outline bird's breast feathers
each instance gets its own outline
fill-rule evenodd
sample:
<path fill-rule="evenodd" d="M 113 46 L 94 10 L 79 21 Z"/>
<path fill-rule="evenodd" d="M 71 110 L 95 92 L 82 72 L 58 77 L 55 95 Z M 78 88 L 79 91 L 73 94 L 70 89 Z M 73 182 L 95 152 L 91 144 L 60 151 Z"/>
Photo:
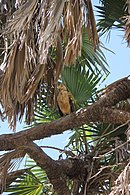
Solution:
<path fill-rule="evenodd" d="M 69 114 L 70 114 L 71 110 L 69 99 L 69 96 L 67 91 L 61 91 L 58 96 L 57 98 L 58 104 L 60 108 L 64 115 Z"/>

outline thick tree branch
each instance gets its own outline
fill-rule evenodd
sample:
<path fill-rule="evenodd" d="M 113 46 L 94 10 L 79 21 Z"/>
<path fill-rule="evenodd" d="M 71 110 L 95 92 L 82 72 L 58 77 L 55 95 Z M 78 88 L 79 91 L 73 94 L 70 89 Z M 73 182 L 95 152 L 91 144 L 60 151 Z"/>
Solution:
<path fill-rule="evenodd" d="M 67 116 L 51 122 L 49 123 L 45 123 L 29 129 L 13 134 L 0 135 L 0 150 L 11 150 L 17 147 L 19 147 L 19 145 L 25 145 L 30 141 L 38 140 L 53 135 L 60 134 L 67 130 L 75 127 L 79 127 L 85 124 L 89 124 L 91 122 L 97 122 L 114 123 L 121 124 L 125 123 L 130 120 L 130 113 L 123 111 L 113 109 L 109 108 L 122 100 L 124 100 L 130 97 L 130 80 L 127 79 L 129 78 L 124 78 L 117 82 L 109 86 L 109 87 L 104 96 L 100 98 L 97 102 L 92 105 L 85 108 L 75 113 L 73 113 Z"/>
<path fill-rule="evenodd" d="M 82 110 L 78 113 L 73 113 L 65 117 L 52 122 L 40 125 L 37 126 L 30 129 L 19 132 L 15 134 L 11 134 L 1 135 L 0 138 L 0 149 L 1 151 L 6 150 L 11 150 L 22 145 L 27 145 L 28 141 L 32 141 L 45 138 L 46 137 L 48 137 L 52 135 L 60 134 L 69 129 L 76 127 L 80 127 L 81 125 L 88 124 L 91 122 L 95 122 L 114 123 L 121 124 L 125 123 L 130 120 L 130 113 L 121 111 L 119 110 L 115 110 L 108 108 L 104 108 L 100 107 L 100 109 L 97 105 L 93 105 L 86 108 Z"/>
<path fill-rule="evenodd" d="M 105 107 L 103 106 L 108 107 L 113 106 L 117 104 L 119 102 L 123 100 L 125 100 L 129 98 L 130 98 L 130 82 L 129 77 L 125 77 L 125 78 L 119 80 L 111 84 L 106 88 L 103 96 L 99 100 L 97 103 L 99 105 Z"/>

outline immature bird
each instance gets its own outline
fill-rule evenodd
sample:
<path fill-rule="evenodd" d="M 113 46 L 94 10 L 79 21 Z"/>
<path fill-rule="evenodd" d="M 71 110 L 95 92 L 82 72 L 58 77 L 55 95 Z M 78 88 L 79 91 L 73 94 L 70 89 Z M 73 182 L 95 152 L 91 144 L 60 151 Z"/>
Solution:
<path fill-rule="evenodd" d="M 73 105 L 72 99 L 70 94 L 67 90 L 67 89 L 64 84 L 60 84 L 59 88 L 58 86 L 59 89 L 59 93 L 57 97 L 57 101 L 59 109 L 60 115 L 62 116 L 67 115 L 74 111 L 74 103 Z"/>

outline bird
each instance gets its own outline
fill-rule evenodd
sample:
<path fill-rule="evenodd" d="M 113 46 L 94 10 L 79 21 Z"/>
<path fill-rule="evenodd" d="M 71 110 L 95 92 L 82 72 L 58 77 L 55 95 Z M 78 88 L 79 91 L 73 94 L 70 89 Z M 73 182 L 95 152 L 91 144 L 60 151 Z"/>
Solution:
<path fill-rule="evenodd" d="M 61 116 L 69 115 L 70 113 L 74 111 L 74 104 L 72 100 L 72 96 L 68 91 L 66 87 L 63 83 L 61 83 L 58 88 L 59 90 L 58 96 L 57 97 L 57 101 L 59 112 Z"/>

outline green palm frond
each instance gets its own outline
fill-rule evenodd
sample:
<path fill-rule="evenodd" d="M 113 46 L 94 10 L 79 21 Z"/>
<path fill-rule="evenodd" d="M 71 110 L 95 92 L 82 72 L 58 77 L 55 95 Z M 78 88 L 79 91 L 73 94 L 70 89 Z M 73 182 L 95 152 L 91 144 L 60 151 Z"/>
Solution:
<path fill-rule="evenodd" d="M 93 146 L 93 154 L 98 151 L 98 155 L 104 155 L 104 158 L 101 158 L 101 164 L 103 164 L 107 165 L 111 164 L 111 165 L 117 162 L 117 158 L 115 155 L 115 153 L 111 152 L 110 154 L 105 156 L 104 154 L 110 151 L 114 148 L 116 147 L 116 143 L 118 142 L 119 144 L 122 143 L 126 142 L 127 137 L 126 136 L 125 132 L 128 127 L 127 125 L 117 125 L 109 124 L 95 123 L 93 124 L 85 125 L 79 128 L 75 129 L 72 130 L 72 133 L 70 137 L 69 136 L 69 141 L 67 145 L 65 146 L 71 148 L 71 150 L 75 151 L 78 155 L 82 153 L 83 154 L 92 152 L 92 149 L 91 149 Z M 125 151 L 123 156 L 122 159 L 127 159 L 128 157 L 128 153 L 127 155 L 126 149 L 122 149 L 119 151 L 120 155 L 122 157 L 121 150 Z"/>
<path fill-rule="evenodd" d="M 34 175 L 31 172 L 29 173 L 30 172 L 26 173 L 23 175 L 17 180 L 16 180 L 14 185 L 9 186 L 8 190 L 7 191 L 12 193 L 9 194 L 14 195 L 18 194 L 22 195 L 25 195 L 40 194 L 38 195 L 42 194 L 43 185 L 42 187 L 42 185 Z"/>
<path fill-rule="evenodd" d="M 52 122 L 50 121 L 55 120 L 59 118 L 58 112 L 52 108 L 49 108 L 44 101 L 44 103 L 40 102 L 42 103 L 38 104 L 35 110 L 34 114 L 34 118 L 33 122 L 36 124 L 38 124 L 46 122 Z"/>
<path fill-rule="evenodd" d="M 36 175 L 35 176 L 40 182 L 41 183 L 45 182 L 46 184 L 48 181 L 48 179 L 46 174 L 45 171 L 44 171 L 38 166 L 37 166 L 36 162 L 27 156 L 25 163 L 25 167 L 29 168 L 30 169 L 31 169 L 32 174 Z"/>
<path fill-rule="evenodd" d="M 17 195 L 15 194 L 26 195 L 31 195 L 35 194 L 39 195 L 46 194 L 51 195 L 52 193 L 52 185 L 50 184 L 46 174 L 41 168 L 37 166 L 35 162 L 31 159 L 27 157 L 26 160 L 26 167 L 29 168 L 25 173 L 18 178 L 17 178 L 15 182 L 10 185 L 7 190 L 8 193 L 9 191 L 11 195 Z"/>
<path fill-rule="evenodd" d="M 81 69 L 74 67 L 65 67 L 62 73 L 62 79 L 63 81 L 74 98 L 76 104 L 81 105 L 79 104 L 84 104 L 85 102 L 89 102 L 90 98 L 96 91 L 96 87 L 99 82 L 100 82 L 102 78 L 100 74 L 94 75 L 88 70 L 87 72 L 82 69 Z"/>
<path fill-rule="evenodd" d="M 93 131 L 90 130 L 92 129 L 88 128 L 90 127 L 86 125 L 86 126 L 80 128 L 74 129 L 72 130 L 72 134 L 69 138 L 68 145 L 67 143 L 66 148 L 70 148 L 68 149 L 72 148 L 70 149 L 77 155 L 83 154 L 83 155 L 87 153 L 88 153 L 88 151 L 90 148 L 88 144 L 88 140 L 91 140 L 92 138 Z"/>
<path fill-rule="evenodd" d="M 127 128 L 127 125 L 121 125 L 123 126 L 113 124 L 97 123 L 93 124 L 90 124 L 89 126 L 91 129 L 91 131 L 95 132 L 96 137 L 97 136 L 96 140 L 95 139 L 93 136 L 93 142 L 97 140 L 101 139 L 110 138 L 110 139 L 113 138 L 118 137 L 122 140 L 125 141 L 126 137 L 125 132 Z"/>
<path fill-rule="evenodd" d="M 94 138 L 96 141 L 98 137 L 99 139 L 99 132 L 96 128 L 94 129 L 92 125 L 85 125 L 79 128 L 73 129 L 72 132 L 71 136 L 69 138 L 68 144 L 65 146 L 70 148 L 75 151 L 76 151 L 77 154 L 83 153 L 82 154 L 90 153 L 91 151 L 91 146 L 93 146 L 96 144 L 94 143 L 93 142 Z"/>
<path fill-rule="evenodd" d="M 99 49 L 98 46 L 94 51 L 93 46 L 91 40 L 89 38 L 87 33 L 85 29 L 83 29 L 82 34 L 82 46 L 81 57 L 79 57 L 78 62 L 78 63 L 84 67 L 90 68 L 88 69 L 90 70 L 95 74 L 96 74 L 102 71 L 107 75 L 109 74 L 108 67 L 109 69 L 109 65 L 108 64 L 105 56 L 100 47 Z"/>
<path fill-rule="evenodd" d="M 102 0 L 100 1 L 102 5 L 100 6 L 95 6 L 97 9 L 99 20 L 98 25 L 97 23 L 98 28 L 98 32 L 99 30 L 103 35 L 106 32 L 108 32 L 113 28 L 123 29 L 124 22 L 123 21 L 123 16 L 127 13 L 126 6 L 126 0 Z"/>

